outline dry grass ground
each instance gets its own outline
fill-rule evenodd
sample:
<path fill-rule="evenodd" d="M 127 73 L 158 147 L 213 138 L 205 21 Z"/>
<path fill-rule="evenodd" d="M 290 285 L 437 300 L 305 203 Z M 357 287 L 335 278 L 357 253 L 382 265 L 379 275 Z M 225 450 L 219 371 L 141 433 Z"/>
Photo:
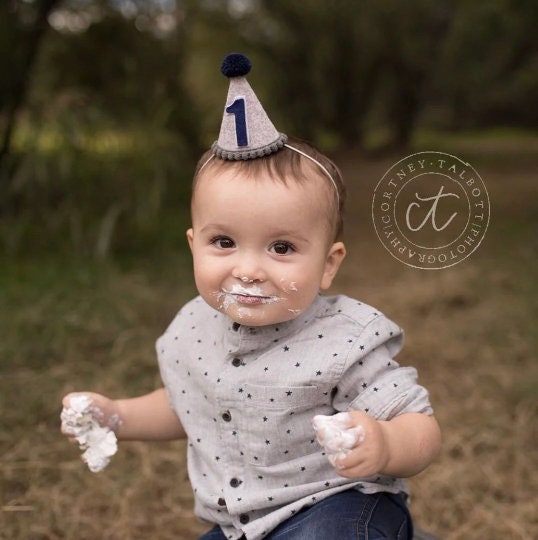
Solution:
<path fill-rule="evenodd" d="M 432 467 L 411 481 L 413 490 L 412 511 L 418 524 L 447 540 L 538 539 L 536 417 L 538 289 L 536 271 L 538 248 L 538 204 L 536 184 L 538 172 L 538 142 L 533 138 L 525 148 L 486 143 L 445 149 L 470 160 L 487 184 L 492 205 L 492 217 L 486 240 L 468 260 L 448 270 L 429 272 L 408 268 L 393 259 L 380 245 L 371 225 L 369 206 L 374 186 L 395 158 L 367 160 L 351 155 L 341 157 L 351 192 L 347 235 L 350 255 L 334 288 L 377 306 L 406 329 L 407 341 L 400 363 L 417 365 L 423 384 L 429 388 L 444 435 L 443 455 Z M 80 540 L 193 539 L 206 528 L 193 517 L 191 493 L 184 464 L 184 446 L 182 442 L 162 444 L 124 443 L 106 471 L 92 475 L 79 459 L 79 452 L 58 433 L 61 395 L 74 389 L 91 389 L 115 396 L 132 395 L 152 389 L 159 381 L 152 344 L 180 305 L 193 294 L 188 255 L 182 252 L 159 264 L 121 269 L 110 264 L 91 268 L 48 261 L 6 265 L 1 272 L 0 421 L 0 538 L 8 540 Z"/>

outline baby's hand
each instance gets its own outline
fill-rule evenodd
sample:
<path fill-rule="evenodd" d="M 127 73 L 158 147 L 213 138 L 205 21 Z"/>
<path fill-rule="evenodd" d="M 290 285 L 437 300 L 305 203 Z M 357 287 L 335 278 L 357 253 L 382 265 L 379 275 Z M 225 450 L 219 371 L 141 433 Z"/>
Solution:
<path fill-rule="evenodd" d="M 92 472 L 98 472 L 107 466 L 111 457 L 117 451 L 117 440 L 114 432 L 121 423 L 117 410 L 115 402 L 101 395 L 92 393 L 72 393 L 63 398 L 63 409 L 61 415 L 61 426 L 62 432 L 73 440 L 77 441 L 81 450 L 85 450 L 82 457 Z"/>
<path fill-rule="evenodd" d="M 312 423 L 316 433 L 318 441 L 325 449 L 331 458 L 340 454 L 345 455 L 353 448 L 363 440 L 364 430 L 361 425 L 355 426 L 352 422 L 351 417 L 349 413 L 339 413 L 332 416 L 317 415 L 313 418 Z"/>
<path fill-rule="evenodd" d="M 70 437 L 76 437 L 79 430 L 76 421 L 71 417 L 66 416 L 64 412 L 69 409 L 80 410 L 85 410 L 86 420 L 90 418 L 97 422 L 99 426 L 108 428 L 115 433 L 121 424 L 121 420 L 117 408 L 115 401 L 97 393 L 89 392 L 75 392 L 66 395 L 63 399 L 62 403 L 64 410 L 61 417 L 62 421 L 61 428 L 63 434 Z"/>
<path fill-rule="evenodd" d="M 379 473 L 386 465 L 388 461 L 388 451 L 381 423 L 365 413 L 357 411 L 352 411 L 348 413 L 341 413 L 331 416 L 317 415 L 313 420 L 313 425 L 319 442 L 327 452 L 329 461 L 340 475 L 349 478 L 367 477 Z"/>

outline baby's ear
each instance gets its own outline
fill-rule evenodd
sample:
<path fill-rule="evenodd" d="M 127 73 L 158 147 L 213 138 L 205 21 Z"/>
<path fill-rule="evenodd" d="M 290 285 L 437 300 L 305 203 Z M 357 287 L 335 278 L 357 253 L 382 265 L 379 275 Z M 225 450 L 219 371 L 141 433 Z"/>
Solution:
<path fill-rule="evenodd" d="M 191 228 L 189 228 L 186 232 L 187 239 L 191 250 L 192 250 L 193 246 L 193 229 Z"/>
<path fill-rule="evenodd" d="M 326 258 L 325 267 L 320 286 L 322 290 L 328 289 L 331 286 L 332 282 L 338 271 L 340 266 L 346 255 L 346 249 L 343 242 L 335 242 L 330 248 Z"/>

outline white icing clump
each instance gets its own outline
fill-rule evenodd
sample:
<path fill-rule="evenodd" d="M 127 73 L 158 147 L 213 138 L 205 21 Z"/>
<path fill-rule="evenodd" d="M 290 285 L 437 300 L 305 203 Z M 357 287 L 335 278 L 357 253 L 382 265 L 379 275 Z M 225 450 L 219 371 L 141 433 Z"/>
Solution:
<path fill-rule="evenodd" d="M 312 423 L 317 435 L 318 442 L 325 448 L 330 462 L 334 467 L 337 458 L 347 456 L 351 450 L 363 441 L 365 434 L 363 426 L 360 425 L 356 426 L 352 424 L 349 413 L 339 413 L 332 416 L 317 415 L 313 418 Z"/>
<path fill-rule="evenodd" d="M 108 427 L 102 427 L 96 418 L 101 411 L 92 406 L 92 399 L 85 395 L 75 395 L 70 398 L 70 407 L 64 407 L 61 413 L 62 427 L 65 432 L 73 436 L 79 444 L 80 449 L 84 451 L 82 458 L 92 472 L 99 472 L 106 467 L 117 450 L 117 439 L 115 433 Z"/>

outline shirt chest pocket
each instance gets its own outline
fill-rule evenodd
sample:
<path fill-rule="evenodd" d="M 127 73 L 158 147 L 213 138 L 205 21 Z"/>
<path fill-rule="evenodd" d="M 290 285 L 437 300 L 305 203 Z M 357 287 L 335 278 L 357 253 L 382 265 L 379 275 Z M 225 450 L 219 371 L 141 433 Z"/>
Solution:
<path fill-rule="evenodd" d="M 332 395 L 330 391 L 316 386 L 284 387 L 269 387 L 249 384 L 244 386 L 247 398 L 240 419 L 240 433 L 244 454 L 250 464 L 265 467 L 287 462 L 299 457 L 322 451 L 317 441 L 311 423 L 313 416 L 317 414 L 330 414 L 334 411 L 330 404 Z"/>

